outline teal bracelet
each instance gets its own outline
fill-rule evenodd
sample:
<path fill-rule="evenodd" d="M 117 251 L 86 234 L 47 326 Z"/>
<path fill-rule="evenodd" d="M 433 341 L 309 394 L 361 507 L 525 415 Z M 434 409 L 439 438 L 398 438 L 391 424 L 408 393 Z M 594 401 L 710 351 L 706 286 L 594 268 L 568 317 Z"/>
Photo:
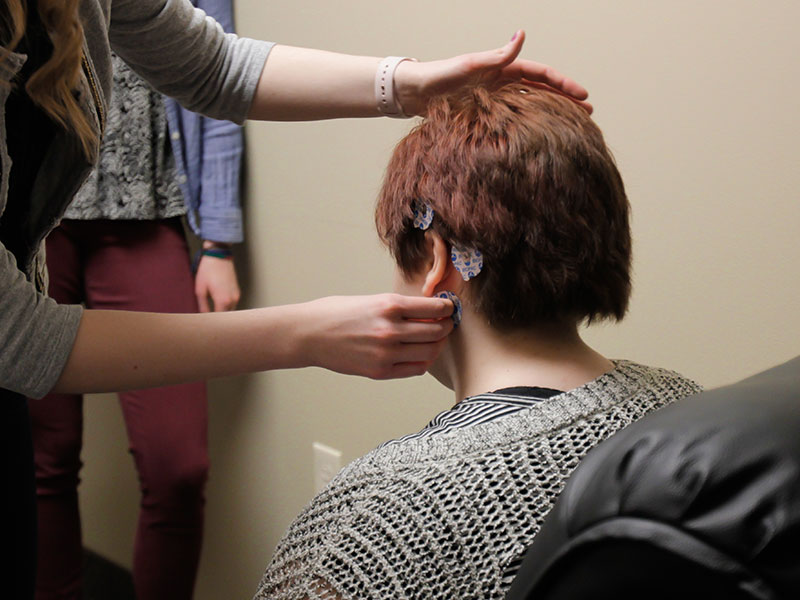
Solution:
<path fill-rule="evenodd" d="M 205 248 L 201 250 L 201 256 L 209 256 L 221 259 L 231 259 L 233 256 L 233 251 L 229 248 L 225 248 L 213 247 L 211 248 Z"/>

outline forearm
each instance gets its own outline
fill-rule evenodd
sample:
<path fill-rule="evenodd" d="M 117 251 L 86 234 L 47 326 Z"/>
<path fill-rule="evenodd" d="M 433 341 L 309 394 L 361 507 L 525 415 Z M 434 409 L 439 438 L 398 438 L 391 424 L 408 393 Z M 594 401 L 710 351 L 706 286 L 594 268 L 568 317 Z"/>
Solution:
<path fill-rule="evenodd" d="M 330 52 L 280 45 L 276 45 L 272 50 L 264 66 L 249 115 L 249 119 L 287 121 L 292 120 L 312 120 L 342 117 L 361 117 L 380 116 L 376 106 L 374 90 L 374 76 L 381 58 L 339 54 Z"/>
<path fill-rule="evenodd" d="M 73 349 L 53 392 L 77 393 L 115 391 L 167 385 L 256 371 L 306 366 L 301 348 L 301 330 L 306 304 L 224 313 L 190 314 L 168 314 L 116 311 L 88 310 L 84 312 Z"/>
<path fill-rule="evenodd" d="M 170 314 L 90 310 L 84 311 L 71 353 L 53 391 L 71 393 L 111 391 L 160 386 L 255 371 L 317 366 L 343 373 L 382 379 L 424 374 L 440 352 L 452 327 L 453 303 L 439 298 L 408 297 L 390 293 L 373 296 L 324 298 L 301 304 L 239 311 L 192 314 Z"/>
<path fill-rule="evenodd" d="M 368 117 L 380 115 L 375 85 L 380 58 L 348 55 L 281 45 L 273 47 L 261 72 L 248 116 L 252 119 L 269 120 L 308 120 L 347 117 Z M 392 74 L 383 73 L 399 106 L 391 106 L 390 114 L 423 115 L 431 98 L 435 95 L 452 92 L 464 86 L 482 83 L 491 85 L 512 81 L 544 84 L 567 95 L 591 113 L 592 107 L 586 101 L 587 91 L 577 83 L 544 64 L 517 58 L 524 41 L 524 33 L 520 31 L 504 46 L 498 49 L 461 55 L 449 59 L 424 62 L 401 61 Z"/>

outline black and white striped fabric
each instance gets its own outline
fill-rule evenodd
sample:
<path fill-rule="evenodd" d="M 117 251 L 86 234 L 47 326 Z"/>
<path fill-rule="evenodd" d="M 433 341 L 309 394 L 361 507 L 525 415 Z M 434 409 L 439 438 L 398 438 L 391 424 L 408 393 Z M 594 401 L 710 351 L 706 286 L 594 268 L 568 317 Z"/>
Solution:
<path fill-rule="evenodd" d="M 384 443 L 381 447 L 438 434 L 457 429 L 482 424 L 512 414 L 530 407 L 537 403 L 562 393 L 558 390 L 538 387 L 513 387 L 469 397 L 458 403 L 452 408 L 437 415 L 426 427 L 419 431 Z"/>

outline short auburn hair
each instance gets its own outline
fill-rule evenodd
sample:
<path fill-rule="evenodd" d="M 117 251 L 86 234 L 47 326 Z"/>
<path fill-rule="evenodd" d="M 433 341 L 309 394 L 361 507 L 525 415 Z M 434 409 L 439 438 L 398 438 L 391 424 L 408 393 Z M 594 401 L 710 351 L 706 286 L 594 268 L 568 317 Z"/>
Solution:
<path fill-rule="evenodd" d="M 431 228 L 450 244 L 472 247 L 483 252 L 484 270 L 469 282 L 467 295 L 474 309 L 498 329 L 520 328 L 554 322 L 623 318 L 630 297 L 631 236 L 629 222 L 629 206 L 621 177 L 599 129 L 582 107 L 556 93 L 514 82 L 493 90 L 482 86 L 431 100 L 426 118 L 398 144 L 391 157 L 376 207 L 377 232 L 406 276 L 418 272 L 425 256 L 424 232 L 413 226 L 412 204 L 419 198 L 430 204 L 435 214 Z"/>

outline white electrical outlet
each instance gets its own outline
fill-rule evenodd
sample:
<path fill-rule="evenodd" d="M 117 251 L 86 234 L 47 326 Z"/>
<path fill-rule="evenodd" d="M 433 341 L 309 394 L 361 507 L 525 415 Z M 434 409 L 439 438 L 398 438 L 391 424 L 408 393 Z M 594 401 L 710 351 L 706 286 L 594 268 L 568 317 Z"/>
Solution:
<path fill-rule="evenodd" d="M 342 455 L 341 451 L 335 449 L 318 442 L 313 442 L 314 466 L 314 477 L 315 493 L 320 492 L 341 469 Z"/>

